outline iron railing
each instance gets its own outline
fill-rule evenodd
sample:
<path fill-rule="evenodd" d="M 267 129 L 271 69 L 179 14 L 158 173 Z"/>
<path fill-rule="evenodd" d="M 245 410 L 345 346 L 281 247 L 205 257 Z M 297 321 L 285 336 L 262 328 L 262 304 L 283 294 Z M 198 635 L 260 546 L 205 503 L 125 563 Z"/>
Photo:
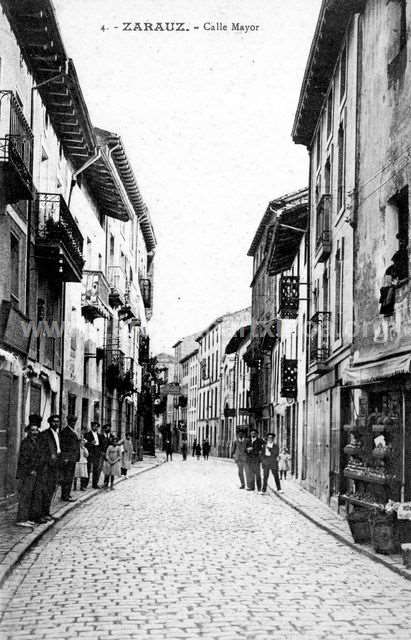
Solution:
<path fill-rule="evenodd" d="M 126 275 L 124 270 L 121 266 L 115 265 L 117 266 L 108 266 L 108 280 L 110 288 L 109 301 L 111 306 L 116 307 L 124 304 L 126 291 Z"/>
<path fill-rule="evenodd" d="M 312 316 L 310 324 L 310 364 L 323 363 L 330 357 L 330 321 L 331 313 L 329 312 L 318 311 Z"/>
<path fill-rule="evenodd" d="M 10 166 L 19 177 L 22 189 L 16 187 L 12 190 L 10 185 L 6 185 L 6 189 L 13 192 L 13 200 L 24 199 L 31 199 L 33 186 L 32 181 L 33 143 L 33 135 L 29 125 L 17 100 L 12 91 L 0 90 L 0 165 L 4 164 Z"/>
<path fill-rule="evenodd" d="M 105 276 L 102 271 L 83 270 L 82 291 L 81 300 L 83 315 L 94 317 L 108 317 L 109 293 L 109 285 Z"/>
<path fill-rule="evenodd" d="M 60 194 L 38 193 L 36 201 L 37 217 L 36 239 L 40 244 L 49 243 L 56 243 L 62 245 L 81 272 L 83 265 L 83 237 L 62 195 Z"/>

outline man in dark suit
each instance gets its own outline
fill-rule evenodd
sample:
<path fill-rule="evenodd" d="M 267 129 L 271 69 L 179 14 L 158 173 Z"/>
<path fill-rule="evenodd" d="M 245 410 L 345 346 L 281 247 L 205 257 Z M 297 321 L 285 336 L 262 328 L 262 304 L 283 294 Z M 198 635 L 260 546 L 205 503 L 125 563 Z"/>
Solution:
<path fill-rule="evenodd" d="M 89 453 L 87 463 L 89 478 L 92 477 L 92 488 L 99 488 L 98 482 L 101 471 L 101 466 L 100 462 L 102 445 L 100 434 L 98 433 L 99 423 L 94 420 L 91 424 L 91 430 L 85 434 L 86 446 Z"/>
<path fill-rule="evenodd" d="M 266 493 L 268 479 L 270 471 L 273 473 L 277 491 L 282 493 L 278 470 L 278 462 L 279 450 L 278 446 L 275 442 L 275 435 L 270 432 L 267 436 L 267 441 L 263 446 L 261 459 L 263 471 L 263 483 L 262 494 Z"/>
<path fill-rule="evenodd" d="M 49 428 L 39 433 L 40 463 L 40 469 L 37 478 L 35 493 L 35 497 L 34 518 L 36 522 L 40 522 L 53 519 L 50 513 L 50 506 L 57 486 L 58 472 L 60 465 L 61 450 L 59 434 L 60 420 L 60 415 L 54 414 L 48 418 Z"/>
<path fill-rule="evenodd" d="M 69 495 L 73 484 L 75 465 L 80 457 L 80 442 L 77 434 L 75 431 L 75 426 L 77 421 L 77 417 L 72 415 L 67 415 L 67 425 L 60 433 L 61 455 L 61 498 L 63 501 L 72 502 L 76 500 Z"/>
<path fill-rule="evenodd" d="M 261 479 L 260 460 L 263 444 L 264 446 L 264 441 L 258 437 L 258 433 L 254 428 L 250 432 L 250 437 L 246 443 L 246 466 L 247 488 L 248 491 L 254 491 L 256 485 L 258 491 L 261 491 Z"/>
<path fill-rule="evenodd" d="M 41 416 L 33 414 L 29 416 L 29 423 L 26 429 L 26 437 L 22 440 L 20 448 L 17 466 L 16 477 L 18 481 L 19 501 L 16 522 L 17 526 L 26 527 L 31 527 L 36 524 L 32 521 L 33 514 L 34 498 L 34 493 L 38 474 L 40 467 L 39 428 L 41 425 Z"/>

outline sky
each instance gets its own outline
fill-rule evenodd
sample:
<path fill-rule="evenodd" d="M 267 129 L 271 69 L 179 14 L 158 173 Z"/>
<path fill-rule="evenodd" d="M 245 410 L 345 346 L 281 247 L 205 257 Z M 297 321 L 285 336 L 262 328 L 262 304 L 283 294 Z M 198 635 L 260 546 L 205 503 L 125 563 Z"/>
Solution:
<path fill-rule="evenodd" d="M 322 0 L 219 0 L 53 0 L 66 49 L 74 61 L 93 124 L 120 133 L 142 194 L 150 210 L 158 243 L 155 260 L 154 287 L 154 312 L 149 327 L 153 352 L 172 351 L 172 345 L 183 336 L 202 330 L 218 316 L 251 305 L 252 259 L 246 254 L 269 201 L 286 193 L 306 186 L 308 178 L 308 155 L 306 149 L 291 142 L 291 131 L 306 63 L 320 6 Z M 183 22 L 186 31 L 123 31 L 123 23 Z M 232 31 L 232 23 L 259 26 L 256 30 Z M 206 22 L 220 26 L 227 24 L 227 30 L 203 30 Z"/>

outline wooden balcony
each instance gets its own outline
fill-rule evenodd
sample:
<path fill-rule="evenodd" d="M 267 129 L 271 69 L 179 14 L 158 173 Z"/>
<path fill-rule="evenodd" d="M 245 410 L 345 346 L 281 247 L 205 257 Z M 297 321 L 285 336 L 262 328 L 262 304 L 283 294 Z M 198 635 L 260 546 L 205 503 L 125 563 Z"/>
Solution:
<path fill-rule="evenodd" d="M 83 237 L 61 194 L 38 193 L 35 200 L 36 220 L 36 257 L 50 276 L 68 282 L 81 282 L 83 266 Z"/>
<path fill-rule="evenodd" d="M 282 275 L 280 279 L 279 306 L 279 317 L 283 319 L 295 319 L 298 317 L 299 303 L 299 276 L 286 276 Z"/>
<path fill-rule="evenodd" d="M 125 355 L 119 348 L 115 348 L 111 345 L 107 345 L 104 352 L 105 372 L 105 378 L 107 389 L 110 391 L 118 390 L 122 389 L 126 372 L 125 361 Z"/>
<path fill-rule="evenodd" d="M 109 305 L 109 285 L 107 279 L 101 271 L 84 270 L 83 274 L 81 302 L 81 311 L 84 318 L 92 323 L 97 318 L 107 318 L 110 316 Z"/>
<path fill-rule="evenodd" d="M 318 262 L 325 262 L 331 254 L 331 226 L 332 198 L 330 194 L 323 194 L 317 205 L 316 232 L 316 258 Z"/>
<path fill-rule="evenodd" d="M 298 362 L 296 359 L 291 359 L 283 357 L 281 361 L 281 387 L 280 394 L 282 397 L 295 399 L 297 396 L 297 384 Z"/>
<path fill-rule="evenodd" d="M 328 370 L 327 360 L 330 356 L 330 323 L 331 313 L 319 311 L 312 316 L 310 324 L 310 344 L 309 359 L 311 372 L 320 372 Z"/>
<path fill-rule="evenodd" d="M 0 105 L 1 113 L 0 124 L 0 183 L 5 193 L 7 203 L 15 203 L 22 200 L 31 200 L 33 196 L 32 167 L 33 149 L 33 134 L 15 97 L 11 91 L 0 91 Z"/>

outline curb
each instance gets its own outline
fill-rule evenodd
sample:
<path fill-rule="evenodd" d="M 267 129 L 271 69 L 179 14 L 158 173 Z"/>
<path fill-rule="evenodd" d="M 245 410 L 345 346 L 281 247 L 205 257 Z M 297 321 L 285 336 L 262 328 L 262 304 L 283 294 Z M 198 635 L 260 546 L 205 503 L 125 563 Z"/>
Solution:
<path fill-rule="evenodd" d="M 282 494 L 278 494 L 275 490 L 268 486 L 268 491 L 274 496 L 289 506 L 322 530 L 335 538 L 340 542 L 377 563 L 382 564 L 393 572 L 410 581 L 411 581 L 411 572 L 404 567 L 398 566 L 392 563 L 383 556 L 362 547 L 336 531 L 316 519 L 305 510 L 295 504 L 289 499 Z M 213 460 L 217 460 L 221 462 L 228 463 L 234 462 L 230 459 L 224 458 L 213 457 Z"/>
<path fill-rule="evenodd" d="M 365 556 L 377 563 L 381 564 L 395 573 L 408 580 L 411 581 L 411 572 L 404 568 L 393 564 L 384 558 L 384 556 L 378 555 L 374 552 L 364 548 L 335 531 L 331 528 L 312 517 L 307 511 L 296 505 L 282 494 L 278 494 L 275 490 L 270 487 L 268 487 L 269 492 L 278 499 L 283 502 L 303 516 L 319 528 L 335 538 L 342 543 L 354 550 L 360 554 Z"/>
<path fill-rule="evenodd" d="M 80 497 L 73 503 L 68 503 L 57 510 L 53 515 L 54 520 L 43 524 L 39 525 L 20 542 L 15 545 L 5 556 L 0 567 L 0 588 L 14 568 L 21 560 L 26 553 L 30 550 L 32 546 L 42 538 L 46 532 L 52 528 L 55 524 L 63 519 L 68 513 L 81 506 L 97 495 L 102 495 L 98 489 L 94 489 L 85 495 Z M 161 460 L 149 467 L 138 470 L 128 478 L 131 480 L 140 475 L 160 466 L 165 462 Z M 126 478 L 120 478 L 114 483 L 124 482 Z"/>

